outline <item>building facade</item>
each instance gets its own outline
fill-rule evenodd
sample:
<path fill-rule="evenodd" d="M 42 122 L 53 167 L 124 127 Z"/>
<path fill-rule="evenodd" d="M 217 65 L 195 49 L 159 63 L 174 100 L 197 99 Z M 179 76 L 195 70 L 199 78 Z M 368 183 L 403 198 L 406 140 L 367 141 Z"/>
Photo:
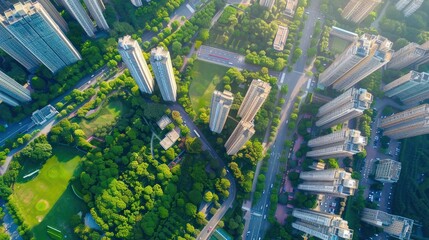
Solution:
<path fill-rule="evenodd" d="M 164 50 L 162 47 L 158 47 L 151 50 L 150 60 L 155 77 L 157 83 L 161 92 L 162 98 L 163 96 L 164 101 L 168 101 L 175 102 L 176 100 L 176 96 L 177 88 L 173 69 L 170 55 L 168 50 Z"/>
<path fill-rule="evenodd" d="M 217 133 L 221 133 L 226 121 L 234 99 L 233 94 L 230 92 L 225 90 L 222 92 L 215 90 L 212 96 L 210 110 L 210 119 L 209 124 L 210 130 Z"/>
<path fill-rule="evenodd" d="M 131 0 L 131 2 L 135 7 L 139 7 L 142 6 L 142 0 Z"/>
<path fill-rule="evenodd" d="M 303 172 L 300 173 L 300 177 L 304 182 L 298 185 L 299 190 L 307 191 L 320 194 L 324 194 L 343 198 L 354 195 L 354 194 L 358 187 L 359 182 L 351 177 L 351 173 L 346 172 L 344 169 L 329 169 L 325 170 L 319 170 Z"/>
<path fill-rule="evenodd" d="M 408 104 L 414 104 L 429 98 L 429 73 L 424 72 L 420 73 L 412 70 L 407 74 L 399 78 L 388 84 L 383 87 L 383 91 L 385 92 L 385 96 L 392 98 L 399 98 L 403 103 Z"/>
<path fill-rule="evenodd" d="M 109 30 L 109 27 L 105 18 L 103 15 L 103 11 L 104 5 L 101 1 L 97 0 L 84 0 L 85 4 L 89 11 L 91 16 L 95 20 L 98 27 L 104 30 Z"/>
<path fill-rule="evenodd" d="M 392 45 L 392 42 L 385 38 L 379 35 L 378 36 L 367 34 L 363 34 L 361 38 L 350 46 L 338 57 L 334 61 L 319 77 L 319 84 L 325 87 L 331 86 L 338 91 L 343 91 L 350 88 L 368 76 L 388 63 L 392 57 L 393 50 L 391 49 Z"/>
<path fill-rule="evenodd" d="M 364 208 L 361 216 L 361 220 L 369 224 L 383 229 L 383 231 L 390 235 L 392 237 L 403 240 L 409 240 L 411 236 L 414 220 L 399 216 L 390 214 L 379 210 Z"/>
<path fill-rule="evenodd" d="M 392 57 L 392 60 L 388 63 L 387 68 L 390 69 L 400 70 L 400 69 L 408 67 L 412 65 L 417 65 L 429 61 L 429 41 L 424 44 L 420 45 L 412 42 L 395 52 Z"/>
<path fill-rule="evenodd" d="M 401 162 L 396 161 L 391 159 L 383 159 L 378 161 L 376 167 L 375 180 L 386 183 L 394 183 L 398 181 L 400 176 L 401 168 Z"/>
<path fill-rule="evenodd" d="M 0 101 L 4 102 L 9 105 L 13 106 L 17 106 L 25 102 L 31 101 L 31 98 L 30 91 L 22 86 L 17 82 L 13 79 L 11 78 L 1 71 L 0 72 Z"/>
<path fill-rule="evenodd" d="M 29 71 L 31 72 L 38 68 L 41 63 L 32 53 L 7 30 L 7 23 L 5 18 L 0 14 L 0 48 L 13 58 L 23 66 Z"/>
<path fill-rule="evenodd" d="M 37 0 L 43 7 L 55 22 L 61 29 L 64 32 L 68 32 L 69 30 L 68 25 L 64 19 L 59 13 L 52 3 L 48 0 Z"/>
<path fill-rule="evenodd" d="M 134 79 L 139 87 L 140 91 L 150 94 L 154 91 L 154 80 L 147 64 L 145 60 L 141 49 L 137 41 L 131 38 L 132 37 L 128 35 L 119 39 L 118 44 L 118 50 L 124 62 L 127 66 L 129 70 L 131 75 Z"/>
<path fill-rule="evenodd" d="M 90 37 L 95 37 L 95 32 L 96 30 L 94 24 L 87 13 L 82 5 L 79 0 L 62 0 L 63 5 L 67 10 L 78 22 L 84 30 L 86 34 Z"/>
<path fill-rule="evenodd" d="M 395 8 L 399 11 L 403 10 L 412 0 L 400 0 L 395 4 Z"/>
<path fill-rule="evenodd" d="M 361 136 L 361 131 L 350 129 L 345 129 L 323 136 L 313 139 L 308 142 L 308 146 L 313 149 L 307 153 L 307 157 L 312 157 L 318 159 L 322 159 L 344 157 L 351 157 L 355 154 L 363 151 L 367 143 L 366 137 Z"/>
<path fill-rule="evenodd" d="M 268 8 L 269 9 L 270 9 L 274 6 L 275 0 L 259 0 L 260 5 Z"/>
<path fill-rule="evenodd" d="M 253 123 L 241 120 L 231 135 L 228 139 L 224 146 L 225 146 L 228 155 L 235 155 L 246 143 L 254 134 L 255 132 Z"/>
<path fill-rule="evenodd" d="M 263 81 L 259 79 L 254 79 L 250 85 L 248 90 L 238 111 L 238 115 L 243 121 L 251 122 L 265 101 L 269 94 L 271 87 L 268 83 Z"/>
<path fill-rule="evenodd" d="M 310 210 L 298 209 L 295 208 L 291 214 L 296 218 L 296 221 L 292 223 L 292 227 L 305 233 L 312 236 L 316 237 L 320 239 L 328 240 L 335 239 L 345 239 L 349 240 L 353 239 L 353 230 L 348 227 L 348 222 L 344 220 L 339 216 Z"/>
<path fill-rule="evenodd" d="M 357 23 L 359 23 L 365 19 L 382 1 L 380 0 L 349 0 L 349 1 L 342 11 L 342 17 L 347 20 Z"/>
<path fill-rule="evenodd" d="M 13 10 L 9 10 L 4 13 L 5 15 L 3 25 L 10 35 L 20 42 L 20 46 L 24 46 L 33 55 L 52 72 L 55 72 L 62 68 L 79 60 L 81 60 L 81 56 L 58 26 L 44 9 L 40 3 L 36 2 L 26 2 L 25 4 L 19 3 L 15 4 Z"/>
<path fill-rule="evenodd" d="M 425 104 L 415 107 L 411 108 L 388 117 L 381 120 L 381 126 L 384 130 L 383 134 L 392 138 L 397 139 L 409 138 L 410 137 L 427 134 L 429 133 L 429 104 Z"/>
<path fill-rule="evenodd" d="M 339 123 L 342 123 L 358 116 L 362 115 L 365 110 L 369 109 L 373 101 L 373 96 L 365 89 L 361 89 L 351 88 L 339 96 L 328 103 L 319 108 L 317 116 L 320 119 L 316 121 L 316 126 L 321 127 L 329 127 Z"/>
<path fill-rule="evenodd" d="M 410 4 L 403 10 L 404 16 L 406 17 L 410 16 L 420 8 L 424 1 L 425 0 L 412 0 Z"/>

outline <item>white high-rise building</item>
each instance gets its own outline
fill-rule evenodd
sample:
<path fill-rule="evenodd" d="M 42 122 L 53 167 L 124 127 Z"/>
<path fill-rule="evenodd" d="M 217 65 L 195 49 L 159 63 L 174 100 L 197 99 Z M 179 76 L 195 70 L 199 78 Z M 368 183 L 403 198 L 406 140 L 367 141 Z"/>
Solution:
<path fill-rule="evenodd" d="M 241 150 L 248 140 L 254 135 L 255 131 L 253 123 L 247 122 L 241 120 L 231 135 L 228 139 L 224 146 L 225 146 L 228 155 L 232 155 L 236 154 L 239 150 Z"/>
<path fill-rule="evenodd" d="M 299 190 L 307 191 L 315 193 L 325 194 L 344 198 L 353 195 L 358 188 L 359 181 L 351 177 L 351 173 L 347 172 L 343 169 L 328 169 L 326 170 L 318 170 L 303 172 L 300 173 L 300 178 L 304 181 L 297 186 Z"/>
<path fill-rule="evenodd" d="M 96 22 L 98 27 L 104 30 L 108 30 L 110 28 L 109 27 L 105 18 L 103 15 L 103 12 L 104 4 L 98 0 L 84 0 L 85 4 L 87 7 L 90 13 L 90 14 Z"/>
<path fill-rule="evenodd" d="M 395 4 L 395 8 L 400 11 L 404 9 L 412 0 L 400 0 Z"/>
<path fill-rule="evenodd" d="M 340 239 L 349 240 L 353 239 L 353 230 L 348 227 L 348 222 L 344 220 L 339 216 L 321 212 L 309 210 L 299 209 L 295 208 L 291 214 L 296 218 L 296 221 L 292 223 L 292 227 L 305 233 L 323 240 L 335 240 Z"/>
<path fill-rule="evenodd" d="M 131 2 L 135 7 L 139 7 L 142 6 L 142 0 L 131 0 Z"/>
<path fill-rule="evenodd" d="M 412 137 L 429 133 L 429 104 L 423 104 L 416 107 L 414 107 L 385 118 L 381 120 L 381 126 L 384 130 L 383 134 L 392 138 L 396 139 L 400 139 Z"/>
<path fill-rule="evenodd" d="M 342 11 L 342 17 L 346 19 L 347 20 L 352 21 L 356 23 L 359 23 L 365 19 L 382 1 L 380 0 L 349 0 L 349 1 Z"/>
<path fill-rule="evenodd" d="M 413 0 L 403 11 L 403 12 L 406 18 L 407 17 L 411 15 L 415 12 L 420 8 L 424 1 L 425 0 Z"/>
<path fill-rule="evenodd" d="M 399 98 L 403 103 L 408 104 L 414 104 L 429 98 L 429 73 L 424 72 L 420 73 L 412 70 L 407 74 L 399 78 L 388 84 L 383 87 L 383 91 L 385 92 L 385 96 L 392 98 Z"/>
<path fill-rule="evenodd" d="M 162 98 L 163 96 L 164 101 L 176 102 L 177 88 L 173 69 L 170 55 L 168 50 L 164 50 L 162 47 L 158 47 L 151 50 L 151 54 L 150 61 L 152 66 L 156 81 L 158 85 L 161 92 Z"/>
<path fill-rule="evenodd" d="M 379 210 L 364 208 L 362 212 L 361 220 L 369 224 L 383 229 L 383 231 L 392 237 L 403 240 L 410 240 L 411 235 L 414 222 L 414 220 L 403 217 L 402 216 L 394 215 Z"/>
<path fill-rule="evenodd" d="M 367 34 L 363 34 L 361 38 L 350 46 L 338 57 L 334 61 L 325 71 L 320 74 L 318 83 L 326 87 L 330 86 L 339 91 L 343 91 L 349 89 L 372 73 L 379 69 L 389 62 L 392 57 L 393 50 L 391 48 L 392 46 L 392 42 L 382 36 L 378 36 Z"/>
<path fill-rule="evenodd" d="M 96 32 L 95 26 L 82 5 L 79 0 L 62 0 L 63 5 L 78 22 L 84 30 L 89 37 L 94 37 L 95 35 L 95 30 Z"/>
<path fill-rule="evenodd" d="M 132 37 L 128 35 L 119 39 L 118 44 L 118 50 L 124 62 L 127 66 L 129 70 L 131 75 L 135 80 L 141 91 L 145 93 L 151 94 L 154 89 L 154 80 L 147 64 L 142 53 L 142 51 L 137 41 L 131 38 Z"/>
<path fill-rule="evenodd" d="M 251 122 L 267 98 L 271 89 L 270 84 L 259 79 L 254 79 L 250 85 L 248 90 L 238 111 L 238 115 L 243 121 Z"/>
<path fill-rule="evenodd" d="M 234 100 L 233 94 L 230 92 L 225 90 L 222 92 L 215 90 L 212 96 L 211 102 L 210 113 L 210 123 L 209 121 L 210 130 L 217 133 L 221 133 L 226 121 L 231 107 L 233 103 L 233 98 Z"/>
<path fill-rule="evenodd" d="M 337 131 L 327 135 L 312 139 L 308 142 L 308 146 L 312 148 L 312 151 L 307 152 L 307 156 L 319 159 L 323 159 L 343 157 L 351 157 L 355 154 L 363 151 L 367 143 L 366 138 L 362 136 L 360 131 L 351 129 L 342 129 L 344 130 Z"/>
<path fill-rule="evenodd" d="M 373 96 L 365 89 L 361 89 L 351 88 L 336 98 L 319 108 L 317 116 L 320 119 L 316 121 L 316 126 L 321 127 L 329 127 L 350 120 L 363 114 L 364 111 L 370 108 L 373 100 Z"/>
<path fill-rule="evenodd" d="M 30 91 L 22 86 L 13 79 L 11 78 L 1 71 L 0 72 L 0 102 L 4 102 L 12 106 L 16 106 L 20 105 L 20 103 L 31 101 L 31 98 Z"/>

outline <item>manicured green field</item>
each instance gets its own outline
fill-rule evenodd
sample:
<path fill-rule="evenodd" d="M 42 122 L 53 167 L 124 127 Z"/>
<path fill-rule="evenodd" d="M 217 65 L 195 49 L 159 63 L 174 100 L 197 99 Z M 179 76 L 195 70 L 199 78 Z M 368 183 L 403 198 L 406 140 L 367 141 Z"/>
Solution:
<path fill-rule="evenodd" d="M 24 220 L 34 232 L 36 239 L 49 239 L 46 226 L 48 225 L 58 229 L 69 239 L 73 239 L 73 230 L 69 223 L 71 216 L 81 211 L 85 214 L 85 203 L 74 195 L 69 182 L 73 175 L 75 174 L 81 160 L 81 153 L 68 147 L 60 147 L 56 146 L 53 151 L 54 155 L 42 166 L 38 175 L 30 180 L 19 179 L 14 186 L 14 191 L 11 197 L 16 204 L 22 214 Z"/>
<path fill-rule="evenodd" d="M 343 52 L 350 44 L 351 43 L 347 41 L 337 37 L 334 36 L 330 38 L 329 47 L 330 50 L 336 54 L 339 54 Z"/>
<path fill-rule="evenodd" d="M 195 61 L 193 69 L 191 75 L 193 79 L 191 84 L 189 88 L 189 93 L 191 101 L 193 108 L 198 114 L 200 108 L 209 107 L 212 94 L 216 87 L 221 81 L 222 78 L 225 74 L 228 69 L 229 68 L 201 61 Z"/>
<path fill-rule="evenodd" d="M 103 126 L 111 122 L 118 116 L 119 116 L 124 109 L 124 107 L 123 103 L 119 100 L 112 100 L 114 101 L 110 101 L 107 105 L 102 107 L 97 114 L 98 115 L 94 118 L 89 120 L 83 119 L 79 123 L 82 129 L 88 137 L 92 135 L 97 127 Z"/>

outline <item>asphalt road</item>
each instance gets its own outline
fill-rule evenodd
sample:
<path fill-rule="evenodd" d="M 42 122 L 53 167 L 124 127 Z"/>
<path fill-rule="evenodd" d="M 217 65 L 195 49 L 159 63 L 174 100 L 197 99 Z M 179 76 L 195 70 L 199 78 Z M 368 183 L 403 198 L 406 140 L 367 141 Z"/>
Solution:
<path fill-rule="evenodd" d="M 186 19 L 190 19 L 193 16 L 195 12 L 191 12 L 188 8 L 187 5 L 188 3 L 191 7 L 195 8 L 195 5 L 200 1 L 192 1 L 196 3 L 195 4 L 188 1 L 185 1 L 182 5 L 173 12 L 169 17 L 170 17 L 170 21 L 168 24 L 168 25 L 172 23 L 172 22 L 176 20 L 180 21 L 180 20 L 183 15 Z M 145 32 L 141 37 L 143 42 L 146 41 L 150 41 L 153 37 L 157 36 L 158 33 L 157 33 L 150 31 L 149 32 Z"/>
<path fill-rule="evenodd" d="M 377 115 L 374 119 L 374 123 L 370 126 L 372 127 L 371 136 L 369 142 L 366 147 L 367 154 L 364 166 L 361 170 L 362 177 L 358 185 L 365 187 L 364 196 L 367 200 L 371 191 L 375 199 L 380 199 L 380 201 L 374 201 L 379 205 L 377 209 L 390 213 L 391 211 L 391 206 L 393 190 L 395 184 L 385 183 L 382 191 L 376 192 L 370 190 L 370 185 L 376 182 L 368 177 L 374 170 L 374 164 L 377 158 L 383 159 L 390 158 L 388 159 L 398 160 L 399 154 L 395 155 L 396 148 L 398 145 L 398 141 L 392 139 L 386 154 L 379 152 L 380 148 L 380 141 L 378 141 L 378 146 L 374 146 L 374 141 L 377 134 L 377 130 L 380 126 L 380 122 L 382 114 L 382 110 L 387 106 L 392 106 L 399 109 L 404 108 L 395 102 L 390 99 L 385 98 L 383 99 L 377 99 L 374 108 L 377 109 Z M 376 240 L 380 240 L 387 239 L 387 235 L 385 233 L 381 233 L 376 236 L 372 236 L 372 239 Z M 391 155 L 388 155 L 390 151 Z M 357 168 L 356 171 L 360 171 Z"/>
<path fill-rule="evenodd" d="M 259 66 L 245 63 L 245 56 L 240 54 L 228 51 L 213 47 L 202 45 L 197 52 L 197 58 L 200 60 L 228 67 L 235 67 L 239 69 L 245 69 L 251 71 L 258 71 L 262 68 Z M 274 71 L 270 70 L 270 75 L 277 77 L 279 77 L 281 73 Z"/>
<path fill-rule="evenodd" d="M 229 191 L 229 195 L 227 199 L 223 202 L 221 206 L 201 231 L 197 238 L 199 240 L 203 240 L 208 239 L 214 230 L 215 230 L 218 223 L 223 217 L 227 211 L 232 205 L 236 195 L 236 185 L 235 180 L 231 173 L 227 172 L 226 178 L 231 182 Z M 193 121 L 185 111 L 178 103 L 174 103 L 169 107 L 173 110 L 180 112 L 182 118 L 186 124 L 190 131 L 192 137 L 197 137 L 194 131 L 197 131 L 203 144 L 203 148 L 214 158 L 219 162 L 221 167 L 225 167 L 225 164 L 208 141 L 203 134 L 194 123 Z"/>
<path fill-rule="evenodd" d="M 243 239 L 254 240 L 262 239 L 268 229 L 269 224 L 265 217 L 270 203 L 271 185 L 274 184 L 279 167 L 279 160 L 284 148 L 284 143 L 287 138 L 287 134 L 284 134 L 288 131 L 286 122 L 293 108 L 293 103 L 300 91 L 308 81 L 309 77 L 305 75 L 305 71 L 307 58 L 307 50 L 310 46 L 311 36 L 314 30 L 315 24 L 319 19 L 323 21 L 321 13 L 319 12 L 320 6 L 320 1 L 312 1 L 310 6 L 305 10 L 310 13 L 303 30 L 303 34 L 301 38 L 299 47 L 302 49 L 303 53 L 294 66 L 293 71 L 289 73 L 285 69 L 282 73 L 278 83 L 280 85 L 288 85 L 289 91 L 285 98 L 287 100 L 285 104 L 282 108 L 281 117 L 281 123 L 279 127 L 278 134 L 274 143 L 271 148 L 271 154 L 269 160 L 268 170 L 266 174 L 265 192 L 263 194 L 259 202 L 254 205 L 251 210 L 251 217 L 250 222 L 246 225 Z"/>
<path fill-rule="evenodd" d="M 30 116 L 27 117 L 19 123 L 15 124 L 8 127 L 6 132 L 3 132 L 4 136 L 0 136 L 1 137 L 0 142 L 0 146 L 4 144 L 7 139 L 12 138 L 16 135 L 24 131 L 26 132 L 30 130 L 33 131 L 37 129 L 44 130 L 46 126 L 53 123 L 56 119 L 54 118 L 50 120 L 41 126 L 36 126 L 32 121 Z M 63 100 L 65 96 L 67 96 L 72 90 L 77 89 L 82 91 L 97 83 L 97 79 L 103 76 L 104 72 L 107 68 L 103 67 L 95 72 L 91 75 L 86 76 L 80 81 L 76 84 L 75 88 L 70 89 L 61 95 L 50 102 L 49 104 L 54 105 L 59 102 Z M 26 144 L 18 148 L 14 149 L 10 152 L 6 158 L 5 162 L 0 168 L 0 175 L 2 175 L 6 172 L 13 157 L 13 155 L 20 151 L 20 150 L 26 146 Z M 124 66 L 120 66 L 118 73 L 122 72 L 124 70 Z"/>
<path fill-rule="evenodd" d="M 32 123 L 31 116 L 29 116 L 22 120 L 18 123 L 10 124 L 4 133 L 0 133 L 0 146 L 3 146 L 6 140 L 10 138 L 12 138 L 16 135 L 32 127 Z M 60 101 L 73 90 L 77 88 L 78 89 L 86 88 L 88 84 L 88 81 L 95 82 L 93 80 L 100 76 L 107 68 L 108 67 L 104 67 L 96 71 L 91 75 L 88 75 L 84 77 L 76 84 L 75 88 L 70 89 L 50 102 L 50 104 L 54 106 L 54 105 Z"/>

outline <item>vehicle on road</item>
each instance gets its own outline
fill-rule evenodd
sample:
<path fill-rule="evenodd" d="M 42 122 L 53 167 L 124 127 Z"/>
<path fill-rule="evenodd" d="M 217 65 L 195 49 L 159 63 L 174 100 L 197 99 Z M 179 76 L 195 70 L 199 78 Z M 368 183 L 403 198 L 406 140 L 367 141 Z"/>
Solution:
<path fill-rule="evenodd" d="M 91 78 L 95 76 L 94 74 L 90 76 L 92 77 Z"/>
<path fill-rule="evenodd" d="M 194 129 L 195 130 L 193 130 L 197 137 L 200 138 L 200 136 L 198 132 Z"/>

